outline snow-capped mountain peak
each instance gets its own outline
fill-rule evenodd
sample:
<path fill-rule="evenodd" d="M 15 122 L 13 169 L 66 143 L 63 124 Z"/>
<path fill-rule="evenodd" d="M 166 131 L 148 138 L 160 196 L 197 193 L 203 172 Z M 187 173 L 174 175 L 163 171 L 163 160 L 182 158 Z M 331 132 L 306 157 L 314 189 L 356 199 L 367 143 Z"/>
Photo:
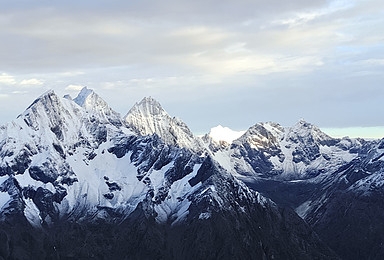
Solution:
<path fill-rule="evenodd" d="M 262 147 L 267 146 L 267 147 L 271 146 L 271 143 L 275 143 L 279 141 L 282 137 L 284 133 L 285 129 L 277 123 L 269 122 L 264 123 L 258 123 L 248 129 L 236 142 L 241 143 L 247 142 L 251 144 L 256 147 Z"/>
<path fill-rule="evenodd" d="M 288 140 L 289 139 L 295 142 L 298 139 L 313 140 L 313 141 L 321 143 L 329 141 L 334 139 L 323 132 L 316 126 L 307 122 L 303 119 L 300 119 L 295 125 L 287 129 L 286 139 Z"/>
<path fill-rule="evenodd" d="M 141 135 L 151 135 L 156 133 L 161 137 L 161 133 L 167 130 L 169 124 L 172 120 L 171 116 L 163 109 L 159 102 L 151 97 L 145 97 L 138 103 L 137 103 L 132 107 L 124 118 L 128 125 L 130 127 L 136 132 Z"/>
<path fill-rule="evenodd" d="M 79 94 L 78 95 L 74 100 L 74 102 L 78 104 L 79 106 L 83 107 L 90 104 L 86 104 L 87 99 L 90 95 L 94 93 L 94 91 L 90 89 L 86 88 L 88 87 L 83 87 Z"/>
<path fill-rule="evenodd" d="M 99 117 L 102 121 L 107 122 L 107 121 L 117 126 L 122 126 L 121 118 L 120 114 L 116 112 L 110 108 L 106 101 L 105 101 L 97 94 L 92 90 L 85 87 L 80 91 L 77 97 L 73 99 L 73 101 L 90 113 Z"/>
<path fill-rule="evenodd" d="M 227 127 L 224 127 L 220 125 L 217 126 L 212 128 L 211 129 L 208 135 L 215 141 L 217 142 L 224 141 L 230 144 L 234 140 L 238 138 L 246 132 L 244 131 L 235 131 Z"/>
<path fill-rule="evenodd" d="M 16 121 L 22 121 L 19 123 L 23 125 L 26 124 L 30 128 L 35 131 L 42 130 L 40 131 L 46 130 L 43 128 L 48 128 L 53 129 L 52 131 L 60 135 L 58 131 L 62 128 L 69 124 L 68 122 L 72 122 L 76 121 L 75 118 L 78 118 L 76 107 L 76 105 L 74 106 L 73 102 L 65 99 L 61 99 L 53 90 L 49 90 L 42 95 L 38 98 L 18 117 Z M 52 111 L 57 111 L 57 113 L 53 113 Z"/>
<path fill-rule="evenodd" d="M 157 134 L 165 143 L 195 150 L 201 150 L 202 145 L 200 140 L 196 138 L 186 124 L 176 117 L 171 117 L 162 107 L 158 101 L 151 97 L 145 97 L 140 102 L 135 104 L 126 115 L 124 119 L 128 126 L 139 135 L 148 135 Z"/>
<path fill-rule="evenodd" d="M 316 129 L 317 127 L 310 123 L 306 121 L 303 118 L 301 119 L 291 127 L 292 129 L 303 130 L 309 130 Z"/>
<path fill-rule="evenodd" d="M 38 104 L 44 105 L 58 103 L 55 101 L 59 99 L 59 98 L 54 91 L 53 89 L 49 90 L 44 93 L 32 102 L 31 106 L 30 104 L 29 106 L 24 113 L 27 113 L 30 109 L 34 107 Z"/>
<path fill-rule="evenodd" d="M 134 109 L 137 109 L 136 108 L 140 110 L 140 112 L 148 116 L 153 115 L 158 115 L 169 116 L 166 111 L 162 108 L 161 104 L 155 99 L 151 97 L 145 97 L 136 105 L 138 106 L 134 106 Z"/>

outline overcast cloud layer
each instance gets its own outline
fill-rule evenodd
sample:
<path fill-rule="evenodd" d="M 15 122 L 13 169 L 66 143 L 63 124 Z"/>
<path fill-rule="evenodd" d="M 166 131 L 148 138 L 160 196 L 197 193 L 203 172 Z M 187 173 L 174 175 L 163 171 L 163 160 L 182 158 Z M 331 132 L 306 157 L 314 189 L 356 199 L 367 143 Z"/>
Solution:
<path fill-rule="evenodd" d="M 221 124 L 240 130 L 262 121 L 275 121 L 285 125 L 291 125 L 301 118 L 320 126 L 329 128 L 383 126 L 384 102 L 384 0 L 342 1 L 303 0 L 186 1 L 169 0 L 161 1 L 26 1 L 3 2 L 0 15 L 0 124 L 10 121 L 20 113 L 37 97 L 49 88 L 61 95 L 68 93 L 75 95 L 84 84 L 95 90 L 118 112 L 125 114 L 134 103 L 149 95 L 159 100 L 170 114 L 180 117 L 196 132 L 206 132 L 214 125 Z"/>

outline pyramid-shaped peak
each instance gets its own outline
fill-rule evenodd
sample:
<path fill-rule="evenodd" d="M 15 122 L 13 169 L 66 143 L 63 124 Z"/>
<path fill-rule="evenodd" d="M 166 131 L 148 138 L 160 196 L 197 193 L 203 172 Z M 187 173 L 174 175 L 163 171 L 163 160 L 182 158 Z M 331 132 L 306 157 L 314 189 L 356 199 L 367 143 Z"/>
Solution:
<path fill-rule="evenodd" d="M 52 89 L 47 90 L 45 93 L 44 93 L 40 96 L 42 97 L 43 96 L 52 95 L 56 95 L 55 91 Z"/>
<path fill-rule="evenodd" d="M 319 127 L 313 124 L 308 122 L 303 119 L 300 119 L 298 122 L 291 127 L 291 130 L 295 131 L 305 131 L 318 132 L 322 132 Z"/>
<path fill-rule="evenodd" d="M 142 135 L 146 135 L 156 133 L 165 129 L 161 129 L 167 126 L 172 119 L 170 115 L 164 110 L 158 101 L 151 97 L 144 97 L 140 102 L 135 104 L 129 111 L 125 117 L 125 120 L 131 128 L 133 128 L 137 132 Z"/>
<path fill-rule="evenodd" d="M 34 101 L 27 109 L 27 110 L 32 107 L 36 105 L 36 104 L 42 102 L 40 103 L 47 104 L 49 100 L 49 103 L 52 103 L 53 100 L 56 104 L 59 99 L 59 98 L 55 92 L 52 88 L 44 93 L 39 97 L 35 100 Z"/>
<path fill-rule="evenodd" d="M 320 129 L 318 129 L 318 127 L 308 122 L 303 119 L 301 119 L 291 127 L 290 128 L 291 131 L 303 134 L 306 133 L 308 133 L 314 131 L 320 131 Z"/>
<path fill-rule="evenodd" d="M 197 140 L 186 124 L 179 119 L 171 116 L 164 110 L 158 101 L 151 97 L 145 97 L 138 103 L 137 103 L 132 107 L 124 118 L 126 125 L 135 132 L 140 135 L 151 135 L 156 133 L 165 143 L 196 150 L 199 150 L 201 145 L 199 140 Z"/>
<path fill-rule="evenodd" d="M 85 85 L 85 88 L 84 86 L 80 92 L 79 92 L 78 96 L 74 99 L 72 100 L 80 106 L 84 106 L 85 103 L 87 98 L 92 94 L 95 92 L 91 89 L 88 89 Z"/>
<path fill-rule="evenodd" d="M 150 97 L 145 97 L 137 104 L 136 105 L 140 110 L 141 111 L 146 114 L 157 115 L 165 112 L 161 105 L 159 101 L 158 101 L 152 97 L 148 96 Z"/>
<path fill-rule="evenodd" d="M 48 90 L 45 92 L 39 97 L 34 101 L 36 101 L 45 99 L 49 98 L 47 99 L 54 98 L 59 98 L 53 89 L 49 89 L 51 90 Z"/>
<path fill-rule="evenodd" d="M 36 131 L 46 129 L 55 129 L 60 126 L 60 131 L 64 129 L 63 126 L 69 122 L 73 122 L 77 115 L 72 104 L 67 100 L 58 96 L 53 90 L 49 90 L 36 99 L 23 113 L 18 116 L 18 120 L 22 120 L 22 124 L 26 124 L 29 128 L 30 127 Z M 64 131 L 60 132 L 57 132 L 57 136 L 61 141 L 64 137 Z"/>
<path fill-rule="evenodd" d="M 157 100 L 150 96 L 146 97 L 144 97 L 140 102 L 139 104 L 153 104 L 160 105 L 160 104 Z"/>
<path fill-rule="evenodd" d="M 107 102 L 103 100 L 100 96 L 91 89 L 84 87 L 79 93 L 77 97 L 72 100 L 87 111 L 98 117 L 103 122 L 109 122 L 117 126 L 122 126 L 120 114 L 111 109 Z"/>
<path fill-rule="evenodd" d="M 308 122 L 303 118 L 299 118 L 301 119 L 295 124 L 295 126 L 304 127 L 313 127 L 314 125 Z"/>
<path fill-rule="evenodd" d="M 90 111 L 105 110 L 110 110 L 110 108 L 108 104 L 96 93 L 93 90 L 86 87 L 83 87 L 76 98 L 72 100 L 80 106 Z"/>
<path fill-rule="evenodd" d="M 295 135 L 300 136 L 311 136 L 318 140 L 325 140 L 332 139 L 331 137 L 326 134 L 319 128 L 315 125 L 308 122 L 303 119 L 300 119 L 294 126 L 290 128 L 288 135 L 289 136 Z"/>

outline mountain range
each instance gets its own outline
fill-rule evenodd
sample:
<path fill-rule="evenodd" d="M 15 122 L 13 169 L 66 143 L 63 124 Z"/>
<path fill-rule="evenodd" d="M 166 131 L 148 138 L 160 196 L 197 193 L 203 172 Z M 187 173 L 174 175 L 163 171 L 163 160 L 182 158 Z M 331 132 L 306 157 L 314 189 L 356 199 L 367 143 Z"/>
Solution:
<path fill-rule="evenodd" d="M 330 137 L 315 126 L 303 120 L 291 127 L 283 127 L 275 122 L 257 123 L 235 140 L 216 141 L 211 133 L 201 137 L 196 137 L 183 121 L 169 115 L 155 99 L 148 97 L 137 103 L 123 116 L 116 112 L 94 91 L 84 87 L 76 98 L 57 96 L 54 91 L 48 91 L 38 98 L 17 118 L 0 128 L 0 259 L 253 259 L 381 259 L 384 255 L 384 226 L 382 220 L 384 205 L 384 140 L 370 140 Z"/>

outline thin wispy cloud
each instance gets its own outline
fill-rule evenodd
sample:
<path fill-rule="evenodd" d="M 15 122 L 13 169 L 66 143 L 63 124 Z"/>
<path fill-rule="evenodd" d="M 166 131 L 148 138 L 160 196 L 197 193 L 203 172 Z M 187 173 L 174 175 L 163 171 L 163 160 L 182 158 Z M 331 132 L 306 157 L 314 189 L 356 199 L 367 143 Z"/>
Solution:
<path fill-rule="evenodd" d="M 20 82 L 20 85 L 25 85 L 29 86 L 34 85 L 43 85 L 44 83 L 44 81 L 42 80 L 37 79 L 33 78 L 31 79 L 25 79 Z"/>
<path fill-rule="evenodd" d="M 1 73 L 3 74 L 0 74 L 0 84 L 9 85 L 13 85 L 17 83 L 14 77 L 5 73 Z"/>
<path fill-rule="evenodd" d="M 72 85 L 68 85 L 65 89 L 65 90 L 70 91 L 79 91 L 85 86 L 80 85 L 76 85 L 70 84 Z"/>

